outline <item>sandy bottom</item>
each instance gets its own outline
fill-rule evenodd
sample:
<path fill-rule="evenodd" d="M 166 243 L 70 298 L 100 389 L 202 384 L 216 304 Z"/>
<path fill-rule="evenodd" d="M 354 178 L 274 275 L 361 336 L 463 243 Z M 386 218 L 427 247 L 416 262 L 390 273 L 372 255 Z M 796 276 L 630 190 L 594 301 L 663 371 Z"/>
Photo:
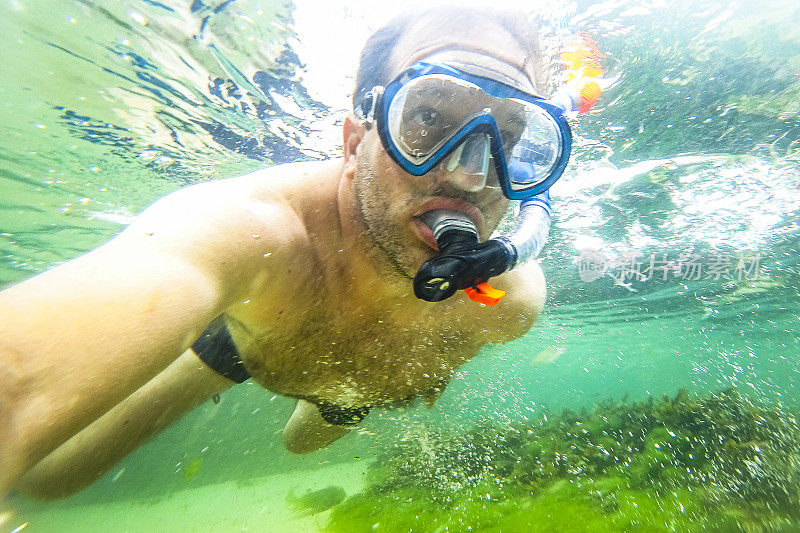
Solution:
<path fill-rule="evenodd" d="M 21 523 L 29 522 L 23 533 L 50 532 L 210 532 L 246 531 L 271 532 L 309 532 L 321 530 L 327 523 L 329 511 L 303 516 L 287 504 L 286 497 L 291 491 L 296 495 L 334 485 L 342 487 L 349 496 L 362 490 L 368 463 L 359 462 L 329 465 L 313 471 L 304 470 L 300 473 L 286 473 L 248 480 L 244 485 L 234 481 L 188 489 L 153 500 L 122 500 L 117 502 L 80 506 L 64 506 L 57 503 L 49 504 L 36 511 L 15 512 L 0 524 L 0 532 L 10 531 Z"/>

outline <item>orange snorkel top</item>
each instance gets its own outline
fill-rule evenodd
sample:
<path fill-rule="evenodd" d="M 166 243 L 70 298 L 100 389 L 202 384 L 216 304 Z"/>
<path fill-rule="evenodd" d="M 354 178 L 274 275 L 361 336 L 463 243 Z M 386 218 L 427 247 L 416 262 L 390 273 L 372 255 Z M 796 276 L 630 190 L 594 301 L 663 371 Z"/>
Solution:
<path fill-rule="evenodd" d="M 572 109 L 579 114 L 586 113 L 597 101 L 602 91 L 599 81 L 605 72 L 599 60 L 606 57 L 598 48 L 592 37 L 587 32 L 582 32 L 568 41 L 560 55 L 560 59 L 564 63 L 566 71 L 566 85 L 556 93 L 566 92 L 573 104 Z"/>

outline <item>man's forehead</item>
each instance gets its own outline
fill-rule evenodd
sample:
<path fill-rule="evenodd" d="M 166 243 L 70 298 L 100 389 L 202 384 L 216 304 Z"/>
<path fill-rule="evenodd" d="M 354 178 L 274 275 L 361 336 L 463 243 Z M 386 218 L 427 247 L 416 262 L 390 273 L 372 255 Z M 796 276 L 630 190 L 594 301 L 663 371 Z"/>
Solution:
<path fill-rule="evenodd" d="M 482 71 L 489 77 L 535 92 L 535 85 L 525 68 L 526 56 L 518 42 L 504 29 L 495 26 L 491 28 L 483 28 L 484 32 L 479 34 L 464 32 L 455 35 L 442 30 L 438 36 L 431 37 L 413 29 L 409 30 L 399 41 L 392 58 L 393 76 L 422 60 L 449 62 L 464 65 L 470 65 Z"/>
<path fill-rule="evenodd" d="M 466 50 L 447 50 L 437 52 L 421 59 L 427 61 L 444 63 L 455 67 L 467 73 L 495 80 L 518 88 L 524 91 L 538 96 L 536 88 L 526 73 L 516 66 L 499 59 L 489 56 L 484 53 Z"/>

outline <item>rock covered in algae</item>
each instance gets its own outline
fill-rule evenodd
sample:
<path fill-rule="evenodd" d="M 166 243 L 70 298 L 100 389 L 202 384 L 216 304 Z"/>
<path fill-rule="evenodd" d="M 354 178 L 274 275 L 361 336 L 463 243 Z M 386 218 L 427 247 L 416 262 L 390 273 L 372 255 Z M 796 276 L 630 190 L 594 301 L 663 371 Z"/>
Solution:
<path fill-rule="evenodd" d="M 794 531 L 800 529 L 800 427 L 795 417 L 781 409 L 755 403 L 731 389 L 697 399 L 682 391 L 677 396 L 643 402 L 608 401 L 580 414 L 568 410 L 537 425 L 483 425 L 465 433 L 449 433 L 416 428 L 378 458 L 370 472 L 367 488 L 333 509 L 328 531 L 629 531 Z"/>
<path fill-rule="evenodd" d="M 315 490 L 308 490 L 304 493 L 298 496 L 291 490 L 286 497 L 286 501 L 293 510 L 301 514 L 316 514 L 327 510 L 344 501 L 346 497 L 346 493 L 342 487 L 332 485 L 321 489 Z"/>

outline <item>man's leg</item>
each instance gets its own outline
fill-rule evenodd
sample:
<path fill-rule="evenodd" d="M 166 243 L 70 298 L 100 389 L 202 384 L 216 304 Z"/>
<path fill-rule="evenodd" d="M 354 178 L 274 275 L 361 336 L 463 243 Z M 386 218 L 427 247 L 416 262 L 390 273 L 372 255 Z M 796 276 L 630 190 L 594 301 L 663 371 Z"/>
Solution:
<path fill-rule="evenodd" d="M 186 413 L 214 395 L 223 391 L 236 383 L 210 369 L 190 348 L 158 375 L 42 460 L 22 477 L 15 488 L 39 498 L 53 498 L 64 497 L 90 485 L 136 448 Z"/>
<path fill-rule="evenodd" d="M 313 452 L 333 442 L 348 433 L 352 427 L 330 424 L 320 414 L 319 408 L 314 404 L 303 400 L 299 400 L 295 409 L 283 431 L 283 441 L 287 450 L 293 453 L 300 454 Z"/>

